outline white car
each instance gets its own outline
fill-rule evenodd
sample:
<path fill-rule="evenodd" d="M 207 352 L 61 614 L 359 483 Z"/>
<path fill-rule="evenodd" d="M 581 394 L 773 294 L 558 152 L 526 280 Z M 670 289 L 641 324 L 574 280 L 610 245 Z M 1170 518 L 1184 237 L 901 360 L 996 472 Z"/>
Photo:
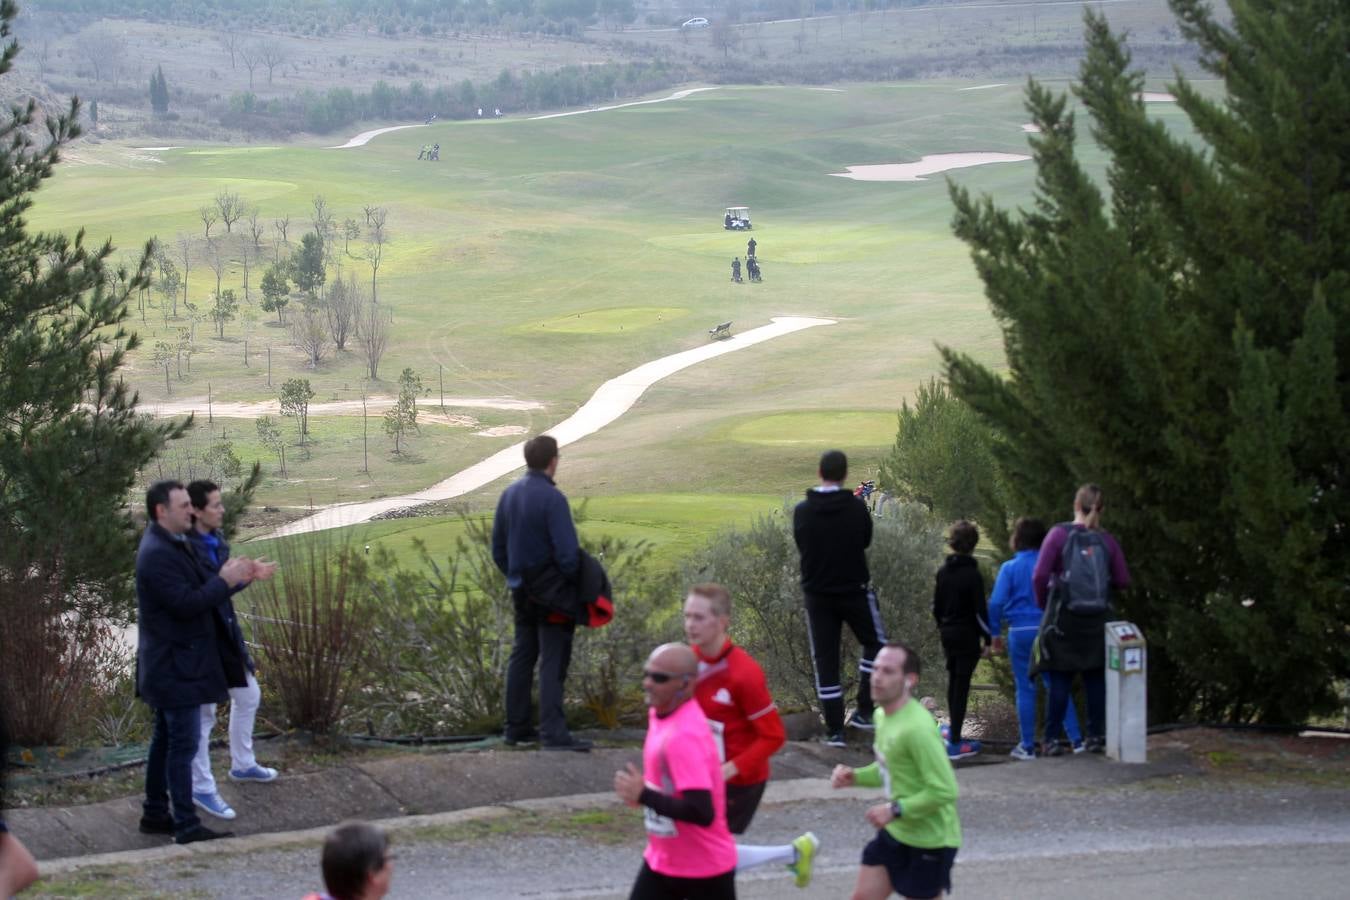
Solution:
<path fill-rule="evenodd" d="M 696 29 L 709 27 L 710 24 L 708 19 L 704 17 L 694 17 L 681 24 L 680 29 Z"/>

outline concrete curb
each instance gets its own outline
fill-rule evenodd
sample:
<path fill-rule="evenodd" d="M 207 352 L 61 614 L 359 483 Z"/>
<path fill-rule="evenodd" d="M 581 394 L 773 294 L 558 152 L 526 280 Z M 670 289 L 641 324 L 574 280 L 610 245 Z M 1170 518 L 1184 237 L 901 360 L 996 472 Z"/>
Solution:
<path fill-rule="evenodd" d="M 66 874 L 88 868 L 147 865 L 170 860 L 233 855 L 321 843 L 333 825 L 291 831 L 251 835 L 183 846 L 175 845 L 46 860 L 38 864 L 43 877 Z M 613 792 L 596 792 L 564 796 L 523 800 L 440 813 L 394 817 L 374 821 L 392 835 L 427 828 L 506 818 L 516 812 L 577 812 L 620 806 Z M 836 800 L 854 798 L 863 801 L 876 796 L 876 790 L 860 789 L 832 790 L 825 779 L 814 777 L 769 783 L 763 804 L 779 804 L 827 799 Z"/>

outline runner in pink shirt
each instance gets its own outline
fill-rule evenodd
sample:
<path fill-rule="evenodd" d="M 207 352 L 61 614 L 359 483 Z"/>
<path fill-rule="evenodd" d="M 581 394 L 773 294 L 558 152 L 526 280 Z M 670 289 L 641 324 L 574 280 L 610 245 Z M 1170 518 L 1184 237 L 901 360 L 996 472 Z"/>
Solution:
<path fill-rule="evenodd" d="M 699 704 L 692 703 L 698 663 L 692 649 L 682 644 L 665 644 L 651 653 L 644 671 L 643 690 L 649 709 L 649 729 L 644 745 L 642 772 L 631 764 L 615 775 L 615 791 L 628 804 L 644 807 L 648 837 L 643 863 L 629 900 L 735 900 L 734 877 L 738 854 L 726 820 L 724 783 L 716 744 Z"/>

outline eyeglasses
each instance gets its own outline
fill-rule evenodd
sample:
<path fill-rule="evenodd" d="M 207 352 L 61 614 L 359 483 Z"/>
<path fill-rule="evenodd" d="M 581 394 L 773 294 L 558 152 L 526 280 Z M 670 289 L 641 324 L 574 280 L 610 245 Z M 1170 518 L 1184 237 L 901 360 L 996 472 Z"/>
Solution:
<path fill-rule="evenodd" d="M 653 683 L 660 684 L 664 684 L 676 678 L 683 678 L 687 679 L 688 675 L 679 675 L 658 671 L 644 670 L 643 675 L 645 679 L 650 679 Z"/>

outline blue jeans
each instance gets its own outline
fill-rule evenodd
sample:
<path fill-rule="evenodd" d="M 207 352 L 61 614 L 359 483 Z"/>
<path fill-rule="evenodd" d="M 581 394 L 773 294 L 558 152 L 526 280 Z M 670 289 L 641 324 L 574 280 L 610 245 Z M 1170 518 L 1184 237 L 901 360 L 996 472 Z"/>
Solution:
<path fill-rule="evenodd" d="M 1029 750 L 1034 747 L 1037 704 L 1037 686 L 1029 676 L 1032 646 L 1038 629 L 1036 625 L 1008 629 L 1007 645 L 1016 689 L 1016 701 L 1022 746 Z M 1068 703 L 1062 717 L 1071 742 L 1078 744 L 1082 739 L 1077 715 L 1073 704 Z M 1049 692 L 1049 680 L 1046 674 L 1041 677 Z M 1050 719 L 1047 715 L 1047 736 Z"/>
<path fill-rule="evenodd" d="M 180 834 L 200 824 L 193 804 L 191 765 L 197 750 L 200 733 L 200 704 L 184 707 L 154 709 L 154 728 L 147 761 L 143 812 L 146 818 L 163 819 L 170 814 L 170 800 L 175 831 Z"/>
<path fill-rule="evenodd" d="M 1050 671 L 1046 673 L 1049 689 L 1045 735 L 1047 742 L 1060 739 L 1063 735 L 1063 725 L 1067 709 L 1071 709 L 1071 690 L 1074 674 L 1081 674 L 1087 703 L 1087 738 L 1104 738 L 1105 702 L 1105 688 L 1104 667 L 1078 673 Z"/>

